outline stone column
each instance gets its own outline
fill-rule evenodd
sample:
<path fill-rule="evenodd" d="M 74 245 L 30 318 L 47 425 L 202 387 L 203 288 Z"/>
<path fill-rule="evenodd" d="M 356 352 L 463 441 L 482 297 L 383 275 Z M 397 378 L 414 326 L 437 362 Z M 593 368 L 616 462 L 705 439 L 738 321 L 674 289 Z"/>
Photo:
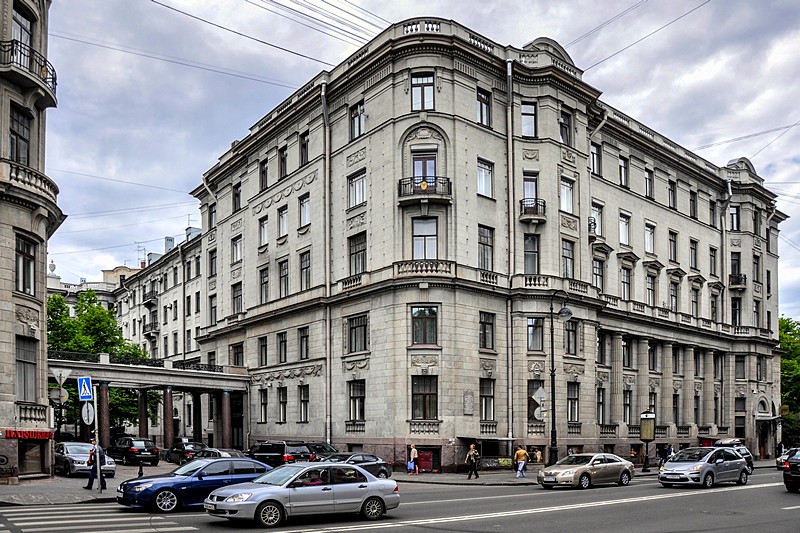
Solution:
<path fill-rule="evenodd" d="M 163 440 L 164 438 L 163 446 L 166 450 L 172 446 L 174 439 L 173 404 L 172 387 L 168 386 L 164 388 L 163 397 Z"/>
<path fill-rule="evenodd" d="M 683 414 L 682 419 L 683 425 L 690 425 L 696 422 L 694 415 L 694 396 L 695 392 L 694 388 L 695 378 L 695 351 L 693 346 L 687 346 L 684 350 L 683 358 L 684 376 L 682 394 L 682 408 Z"/>
<path fill-rule="evenodd" d="M 98 427 L 99 433 L 98 437 L 100 446 L 104 448 L 109 447 L 111 442 L 110 429 L 109 391 L 109 382 L 100 380 L 98 388 Z"/>
<path fill-rule="evenodd" d="M 640 420 L 638 415 L 649 407 L 649 340 L 642 338 L 637 342 L 637 366 L 638 372 L 636 392 L 636 399 L 633 408 L 631 424 L 639 424 Z"/>
<path fill-rule="evenodd" d="M 144 438 L 148 438 L 148 433 L 147 390 L 140 389 L 138 393 L 138 436 Z"/>
<path fill-rule="evenodd" d="M 612 344 L 610 384 L 611 393 L 610 402 L 610 415 L 609 422 L 612 424 L 618 424 L 622 423 L 622 414 L 623 392 L 624 387 L 623 378 L 623 369 L 622 346 L 623 338 L 620 332 L 612 334 Z"/>
<path fill-rule="evenodd" d="M 192 397 L 193 409 L 192 413 L 193 417 L 192 421 L 193 431 L 193 440 L 196 442 L 203 442 L 202 436 L 203 432 L 202 423 L 203 419 L 202 414 L 202 393 L 197 391 L 192 391 Z"/>
<path fill-rule="evenodd" d="M 231 420 L 231 407 L 230 390 L 222 390 L 220 411 L 221 423 L 220 428 L 222 433 L 221 438 L 221 447 L 226 448 L 230 448 L 232 435 Z"/>
<path fill-rule="evenodd" d="M 659 417 L 657 414 L 657 423 L 660 419 L 659 425 L 669 426 L 677 421 L 672 421 L 672 396 L 674 391 L 673 386 L 674 375 L 673 374 L 673 351 L 677 348 L 671 343 L 664 343 L 662 353 L 663 371 L 662 375 L 663 377 L 661 387 L 661 413 Z"/>

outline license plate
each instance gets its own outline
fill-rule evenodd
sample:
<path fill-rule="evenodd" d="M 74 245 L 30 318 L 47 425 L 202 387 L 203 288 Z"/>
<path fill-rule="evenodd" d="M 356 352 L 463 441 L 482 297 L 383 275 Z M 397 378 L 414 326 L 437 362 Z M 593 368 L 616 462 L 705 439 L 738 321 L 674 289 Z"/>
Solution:
<path fill-rule="evenodd" d="M 680 479 L 681 475 L 669 474 L 664 477 L 667 479 Z"/>
<path fill-rule="evenodd" d="M 544 477 L 543 480 L 545 482 L 555 482 L 555 477 Z"/>
<path fill-rule="evenodd" d="M 215 510 L 217 505 L 209 503 L 204 503 L 204 508 L 208 510 Z"/>

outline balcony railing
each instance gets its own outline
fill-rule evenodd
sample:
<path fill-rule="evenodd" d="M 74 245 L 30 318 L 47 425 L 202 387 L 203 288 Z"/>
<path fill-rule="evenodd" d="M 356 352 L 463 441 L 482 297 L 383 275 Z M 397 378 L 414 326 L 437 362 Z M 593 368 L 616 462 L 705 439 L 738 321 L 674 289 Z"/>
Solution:
<path fill-rule="evenodd" d="M 567 434 L 570 436 L 580 436 L 581 434 L 581 423 L 579 422 L 569 422 L 568 425 L 568 429 Z"/>
<path fill-rule="evenodd" d="M 690 426 L 677 426 L 676 431 L 677 429 L 677 437 L 680 438 L 688 438 L 690 435 Z"/>
<path fill-rule="evenodd" d="M 655 437 L 658 438 L 666 438 L 667 434 L 668 426 L 656 426 L 655 429 Z"/>
<path fill-rule="evenodd" d="M 617 424 L 600 424 L 600 438 L 615 438 L 617 435 Z"/>
<path fill-rule="evenodd" d="M 55 69 L 51 63 L 41 54 L 29 46 L 22 43 L 16 40 L 0 42 L 0 66 L 5 67 L 17 67 L 27 72 L 40 81 L 55 95 L 57 82 Z"/>
<path fill-rule="evenodd" d="M 523 222 L 544 221 L 546 218 L 546 201 L 542 199 L 532 198 L 524 198 L 520 200 L 520 212 L 519 219 Z"/>
<path fill-rule="evenodd" d="M 17 416 L 19 421 L 25 423 L 34 423 L 39 424 L 47 422 L 47 418 L 48 406 L 30 403 L 23 403 L 19 402 L 16 404 L 17 410 Z"/>
<path fill-rule="evenodd" d="M 160 329 L 160 327 L 157 321 L 156 321 L 144 324 L 143 329 L 143 333 L 146 334 L 154 333 L 158 333 Z"/>
<path fill-rule="evenodd" d="M 411 434 L 439 434 L 439 427 L 441 422 L 437 420 L 411 420 L 410 423 L 410 427 L 409 429 Z"/>
<path fill-rule="evenodd" d="M 529 435 L 545 435 L 545 423 L 541 422 L 529 422 L 527 431 Z"/>
<path fill-rule="evenodd" d="M 497 435 L 497 421 L 480 421 L 480 435 Z"/>
<path fill-rule="evenodd" d="M 631 438 L 639 438 L 641 433 L 641 426 L 639 425 L 629 425 L 628 428 L 628 437 Z"/>
<path fill-rule="evenodd" d="M 734 289 L 742 289 L 746 288 L 747 283 L 745 274 L 729 274 L 729 288 Z"/>
<path fill-rule="evenodd" d="M 398 195 L 401 205 L 412 203 L 425 198 L 429 201 L 441 203 L 450 203 L 452 195 L 452 188 L 450 179 L 446 177 L 434 176 L 416 177 L 403 178 L 398 181 Z"/>
<path fill-rule="evenodd" d="M 223 372 L 223 366 L 214 364 L 207 364 L 203 363 L 193 362 L 173 361 L 172 365 L 174 369 L 179 369 L 201 371 L 221 373 Z"/>
<path fill-rule="evenodd" d="M 397 271 L 397 275 L 442 275 L 449 276 L 453 274 L 455 269 L 455 263 L 451 261 L 440 260 L 436 259 L 422 259 L 418 260 L 404 261 L 396 263 Z"/>
<path fill-rule="evenodd" d="M 155 305 L 158 301 L 158 291 L 152 290 L 144 293 L 143 299 L 142 303 L 147 306 Z"/>

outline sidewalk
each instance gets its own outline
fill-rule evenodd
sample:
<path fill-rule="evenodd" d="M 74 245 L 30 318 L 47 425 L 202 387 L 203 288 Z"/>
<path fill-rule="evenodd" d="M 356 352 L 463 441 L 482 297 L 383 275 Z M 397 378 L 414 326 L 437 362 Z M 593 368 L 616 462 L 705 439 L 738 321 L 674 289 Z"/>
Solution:
<path fill-rule="evenodd" d="M 138 467 L 118 464 L 116 476 L 107 480 L 107 490 L 100 492 L 96 486 L 91 492 L 82 488 L 87 483 L 87 476 L 68 478 L 61 476 L 50 478 L 22 481 L 17 485 L 0 485 L 0 507 L 6 506 L 90 503 L 116 502 L 116 488 L 123 481 L 138 477 Z M 402 471 L 393 473 L 392 479 L 400 483 L 410 483 L 454 485 L 505 486 L 537 486 L 535 469 L 529 469 L 527 478 L 516 478 L 512 470 L 494 470 L 481 472 L 479 478 L 468 480 L 466 474 L 446 473 L 437 474 L 425 473 L 415 476 L 409 475 Z M 158 467 L 147 466 L 143 468 L 144 475 L 167 473 L 177 466 L 163 461 Z M 650 472 L 641 472 L 641 465 L 637 465 L 635 477 L 654 476 L 658 474 L 658 464 L 650 466 Z M 765 468 L 775 469 L 775 459 L 755 460 L 755 469 Z"/>

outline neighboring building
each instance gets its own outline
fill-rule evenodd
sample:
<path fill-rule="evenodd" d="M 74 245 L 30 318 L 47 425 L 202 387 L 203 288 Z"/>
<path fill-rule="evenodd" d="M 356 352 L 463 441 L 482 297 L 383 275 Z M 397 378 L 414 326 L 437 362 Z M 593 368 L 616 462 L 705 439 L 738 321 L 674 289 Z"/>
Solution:
<path fill-rule="evenodd" d="M 49 268 L 50 272 L 47 276 L 47 295 L 62 295 L 70 309 L 70 315 L 74 316 L 74 307 L 77 303 L 80 295 L 90 290 L 94 292 L 98 300 L 107 310 L 117 310 L 117 303 L 114 291 L 128 278 L 142 269 L 135 269 L 125 266 L 118 266 L 111 270 L 102 270 L 103 282 L 89 282 L 82 278 L 79 284 L 61 282 L 61 277 L 55 273 L 56 266 L 52 259 Z"/>
<path fill-rule="evenodd" d="M 0 125 L 5 139 L 0 148 L 0 244 L 3 248 L 0 259 L 0 376 L 0 455 L 6 460 L 0 466 L 0 483 L 14 483 L 22 476 L 50 473 L 53 424 L 48 398 L 47 338 L 46 331 L 46 266 L 47 242 L 65 218 L 57 204 L 58 186 L 44 174 L 46 109 L 56 106 L 56 72 L 46 58 L 47 50 L 49 0 L 0 0 L 3 15 L 0 27 L 0 110 Z"/>
<path fill-rule="evenodd" d="M 121 311 L 126 334 L 156 356 L 247 367 L 252 377 L 251 392 L 232 407 L 249 442 L 270 437 L 328 439 L 347 449 L 368 449 L 395 461 L 405 461 L 407 444 L 416 443 L 424 469 L 456 469 L 468 443 L 480 441 L 484 456 L 507 455 L 512 441 L 546 450 L 550 442 L 550 360 L 555 358 L 557 452 L 607 450 L 627 456 L 633 446 L 641 453 L 640 414 L 649 408 L 656 412 L 655 444 L 686 445 L 739 436 L 762 458 L 773 452 L 780 396 L 780 358 L 778 354 L 778 225 L 787 217 L 775 209 L 775 197 L 745 158 L 717 167 L 599 100 L 600 92 L 582 81 L 582 72 L 558 43 L 542 37 L 520 48 L 501 46 L 451 21 L 415 18 L 392 26 L 330 72 L 323 72 L 264 117 L 207 172 L 193 193 L 201 203 L 203 233 L 177 255 L 162 258 L 134 276 L 132 299 Z M 165 316 L 167 334 L 150 335 L 129 324 L 152 324 L 172 306 L 182 309 L 179 329 Z M 565 302 L 573 317 L 551 329 L 551 320 Z"/>

